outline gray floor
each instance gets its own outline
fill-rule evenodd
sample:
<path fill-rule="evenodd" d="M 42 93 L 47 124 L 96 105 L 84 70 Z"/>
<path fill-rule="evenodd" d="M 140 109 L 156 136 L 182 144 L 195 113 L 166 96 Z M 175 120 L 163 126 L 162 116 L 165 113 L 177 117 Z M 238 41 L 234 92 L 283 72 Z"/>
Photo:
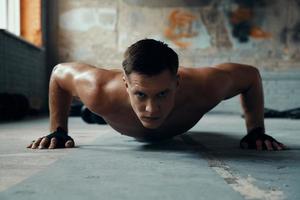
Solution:
<path fill-rule="evenodd" d="M 254 150 L 242 150 L 238 148 L 239 139 L 245 134 L 244 120 L 238 116 L 230 115 L 207 115 L 189 132 L 170 141 L 156 144 L 139 143 L 131 138 L 118 134 L 108 126 L 88 125 L 82 122 L 80 118 L 70 118 L 70 131 L 76 142 L 78 148 L 55 150 L 33 150 L 24 148 L 28 142 L 37 137 L 47 133 L 48 119 L 25 120 L 21 122 L 0 124 L 0 199 L 55 199 L 162 199 L 166 200 L 189 199 L 300 199 L 299 187 L 300 179 L 300 136 L 299 132 L 300 124 L 298 120 L 266 119 L 267 132 L 290 147 L 290 150 L 279 152 L 258 152 Z"/>

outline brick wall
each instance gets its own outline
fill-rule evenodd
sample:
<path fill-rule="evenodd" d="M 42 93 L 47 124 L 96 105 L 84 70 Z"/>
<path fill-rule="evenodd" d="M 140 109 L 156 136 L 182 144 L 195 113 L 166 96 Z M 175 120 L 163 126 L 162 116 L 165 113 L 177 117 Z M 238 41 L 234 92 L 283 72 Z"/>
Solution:
<path fill-rule="evenodd" d="M 45 55 L 44 50 L 33 45 L 23 40 L 4 30 L 0 30 L 0 93 L 16 93 L 25 95 L 29 100 L 32 108 L 39 109 L 45 109 L 47 105 L 47 95 L 46 76 Z"/>

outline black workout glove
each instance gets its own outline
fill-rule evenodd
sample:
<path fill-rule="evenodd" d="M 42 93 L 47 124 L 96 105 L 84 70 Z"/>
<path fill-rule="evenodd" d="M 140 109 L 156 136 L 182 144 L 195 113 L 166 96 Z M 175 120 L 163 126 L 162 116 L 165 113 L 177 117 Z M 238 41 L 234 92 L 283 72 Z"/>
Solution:
<path fill-rule="evenodd" d="M 279 145 L 283 145 L 280 143 L 272 137 L 266 134 L 264 128 L 260 127 L 258 127 L 249 132 L 246 136 L 241 139 L 240 143 L 240 147 L 242 148 L 255 149 L 257 148 L 256 143 L 256 141 L 260 140 L 262 143 L 262 145 L 263 149 L 267 149 L 266 144 L 265 146 L 265 141 L 267 141 L 267 140 L 271 142 L 271 144 L 274 142 L 278 143 Z"/>
<path fill-rule="evenodd" d="M 69 135 L 68 137 L 68 133 L 60 127 L 58 127 L 56 131 L 46 136 L 45 137 L 49 139 L 50 142 L 52 138 L 56 138 L 57 141 L 56 148 L 63 148 L 65 147 L 65 143 L 69 140 L 72 140 L 74 143 L 74 141 Z"/>

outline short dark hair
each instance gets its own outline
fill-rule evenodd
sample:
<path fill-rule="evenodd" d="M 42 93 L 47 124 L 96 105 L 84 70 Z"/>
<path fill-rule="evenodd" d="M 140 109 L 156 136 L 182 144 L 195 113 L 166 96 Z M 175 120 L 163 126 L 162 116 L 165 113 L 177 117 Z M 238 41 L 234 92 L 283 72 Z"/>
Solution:
<path fill-rule="evenodd" d="M 133 72 L 139 73 L 145 75 L 151 76 L 156 75 L 167 69 L 174 75 L 178 74 L 177 73 L 178 67 L 178 57 L 177 53 L 166 44 L 160 41 L 152 39 L 144 39 L 135 43 L 128 47 L 124 54 L 124 60 L 122 64 L 124 70 L 127 76 Z"/>

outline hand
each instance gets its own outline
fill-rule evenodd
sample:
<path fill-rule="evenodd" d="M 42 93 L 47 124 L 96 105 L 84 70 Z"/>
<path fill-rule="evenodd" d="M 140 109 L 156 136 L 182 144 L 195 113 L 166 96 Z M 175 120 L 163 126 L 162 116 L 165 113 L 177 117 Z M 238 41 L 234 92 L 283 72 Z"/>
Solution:
<path fill-rule="evenodd" d="M 75 146 L 74 140 L 69 136 L 68 137 L 68 133 L 61 128 L 59 126 L 56 131 L 46 136 L 39 138 L 36 140 L 31 142 L 31 144 L 26 147 L 28 148 L 35 149 L 39 148 L 40 149 L 44 149 L 49 148 L 47 149 L 64 148 L 71 148 Z"/>
<path fill-rule="evenodd" d="M 264 133 L 264 129 L 262 128 L 257 128 L 249 132 L 245 137 L 244 136 L 240 142 L 240 147 L 244 149 L 248 149 L 267 150 L 271 151 L 274 150 L 283 150 L 287 149 L 287 147 L 281 143 L 276 140 L 272 137 Z"/>

